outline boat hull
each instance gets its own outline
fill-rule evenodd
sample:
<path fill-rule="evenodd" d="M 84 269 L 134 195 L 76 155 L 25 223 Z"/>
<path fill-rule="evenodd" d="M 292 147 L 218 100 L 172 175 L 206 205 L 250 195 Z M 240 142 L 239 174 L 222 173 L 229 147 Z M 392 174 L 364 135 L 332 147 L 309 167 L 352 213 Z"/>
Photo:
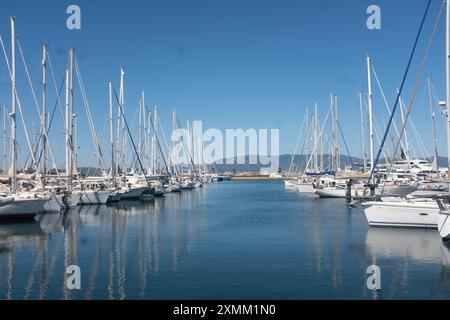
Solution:
<path fill-rule="evenodd" d="M 37 215 L 45 211 L 44 206 L 47 201 L 43 199 L 14 199 L 13 201 L 9 201 L 5 204 L 0 206 L 0 220 L 8 219 L 32 219 Z"/>
<path fill-rule="evenodd" d="M 379 203 L 366 204 L 368 205 L 364 210 L 366 218 L 370 226 L 375 227 L 388 227 L 411 228 L 417 228 L 436 229 L 438 228 L 439 214 L 439 209 L 437 205 L 433 204 L 426 204 L 394 203 L 381 202 Z"/>
<path fill-rule="evenodd" d="M 314 194 L 315 190 L 313 185 L 311 184 L 313 183 L 303 184 L 305 183 L 296 185 L 297 190 L 301 193 L 305 193 Z"/>
<path fill-rule="evenodd" d="M 44 205 L 44 211 L 47 212 L 53 212 L 53 213 L 57 212 L 61 212 L 65 206 L 63 202 L 63 195 L 52 195 L 51 199 L 47 201 Z"/>
<path fill-rule="evenodd" d="M 66 206 L 69 208 L 73 208 L 77 207 L 80 201 L 82 194 L 80 191 L 73 191 L 73 192 L 66 194 L 65 201 Z"/>
<path fill-rule="evenodd" d="M 143 194 L 147 191 L 147 188 L 145 187 L 142 187 L 138 188 L 134 188 L 128 191 L 121 193 L 120 194 L 120 200 L 136 200 L 141 198 Z"/>
<path fill-rule="evenodd" d="M 347 190 L 343 189 L 316 189 L 314 193 L 321 198 L 325 198 L 334 199 L 341 198 L 345 199 L 347 196 Z M 359 197 L 364 196 L 369 194 L 369 191 L 364 189 L 352 189 L 351 192 L 351 196 L 354 197 Z"/>
<path fill-rule="evenodd" d="M 108 199 L 108 202 L 119 202 L 121 200 L 121 196 L 120 193 L 116 192 L 112 192 L 114 193 L 111 193 Z"/>
<path fill-rule="evenodd" d="M 81 197 L 79 203 L 81 205 L 93 205 L 106 204 L 111 193 L 110 191 L 86 191 Z"/>
<path fill-rule="evenodd" d="M 444 242 L 450 242 L 450 213 L 448 212 L 442 212 L 439 214 L 438 229 L 440 234 Z"/>

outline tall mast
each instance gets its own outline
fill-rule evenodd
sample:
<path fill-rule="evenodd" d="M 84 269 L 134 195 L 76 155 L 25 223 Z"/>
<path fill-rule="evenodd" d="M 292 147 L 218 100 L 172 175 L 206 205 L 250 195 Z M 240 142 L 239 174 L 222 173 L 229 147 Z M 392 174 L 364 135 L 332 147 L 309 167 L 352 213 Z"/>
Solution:
<path fill-rule="evenodd" d="M 6 134 L 7 136 L 6 123 L 6 105 L 4 105 L 3 110 L 3 169 L 4 173 L 6 173 L 7 167 L 7 156 L 6 151 L 7 139 Z"/>
<path fill-rule="evenodd" d="M 447 117 L 447 131 L 448 153 L 448 178 L 450 182 L 450 1 L 447 0 L 446 3 L 446 95 Z"/>
<path fill-rule="evenodd" d="M 318 145 L 319 141 L 318 126 L 318 105 L 317 101 L 315 102 L 314 113 L 315 111 L 314 116 L 314 169 L 316 173 L 319 171 L 318 164 Z"/>
<path fill-rule="evenodd" d="M 141 93 L 141 97 L 139 105 L 139 121 L 138 140 L 138 156 L 141 160 L 142 158 L 142 121 L 143 109 L 142 105 L 143 99 L 143 90 Z M 139 171 L 142 175 L 141 169 L 139 167 Z"/>
<path fill-rule="evenodd" d="M 16 162 L 17 154 L 17 142 L 16 111 L 16 72 L 15 49 L 15 21 L 14 17 L 11 17 L 11 40 L 12 44 L 11 45 L 12 61 L 11 65 L 12 71 L 12 110 L 11 115 L 12 137 L 12 171 L 11 190 L 14 194 L 17 190 L 17 180 L 16 182 L 17 166 Z"/>
<path fill-rule="evenodd" d="M 435 113 L 433 110 L 433 103 L 432 94 L 431 81 L 429 76 L 427 80 L 429 95 L 429 102 L 430 110 L 432 118 L 432 128 L 433 134 L 434 154 L 435 152 L 434 159 L 434 165 L 435 165 L 434 169 L 436 170 L 437 176 L 438 178 L 439 176 L 439 160 L 437 142 L 438 144 L 436 132 L 435 117 Z"/>
<path fill-rule="evenodd" d="M 335 123 L 334 118 L 335 120 L 334 103 L 334 95 L 330 93 L 330 104 L 332 121 L 331 129 L 332 127 L 331 139 L 332 143 L 331 150 L 331 170 L 335 170 L 337 165 L 336 160 L 336 136 Z"/>
<path fill-rule="evenodd" d="M 408 138 L 407 129 L 406 126 L 404 132 L 405 146 L 406 150 L 404 150 L 407 161 L 408 160 L 410 159 L 409 141 Z M 399 105 L 401 113 L 401 117 L 403 125 L 405 125 L 404 106 L 403 100 L 400 96 Z M 408 161 L 408 166 L 410 166 L 410 162 Z"/>
<path fill-rule="evenodd" d="M 145 94 L 143 90 L 142 95 L 142 109 L 143 131 L 144 135 L 143 140 L 143 149 L 144 157 L 146 161 L 143 174 L 146 174 L 145 170 L 146 170 L 145 166 L 146 167 L 148 168 L 148 156 L 147 139 L 148 141 L 147 132 L 147 120 L 146 116 L 147 112 L 146 113 L 145 98 Z"/>
<path fill-rule="evenodd" d="M 121 68 L 120 83 L 120 96 L 119 98 L 123 114 L 122 121 L 122 140 L 123 138 L 122 146 L 123 150 L 122 151 L 122 169 L 126 174 L 127 170 L 127 135 L 125 125 L 125 121 L 124 114 L 125 116 L 124 95 L 124 73 L 125 75 L 123 68 Z"/>
<path fill-rule="evenodd" d="M 112 87 L 112 83 L 110 80 L 109 85 L 109 112 L 110 132 L 110 136 L 111 156 L 111 173 L 113 181 L 113 186 L 115 187 L 116 168 L 115 163 L 114 155 L 115 151 L 114 146 L 113 115 L 113 106 Z"/>
<path fill-rule="evenodd" d="M 149 154 L 148 159 L 148 168 L 149 174 L 153 174 L 153 138 L 151 138 L 152 128 L 152 112 L 149 108 L 148 113 L 148 146 L 147 146 Z"/>
<path fill-rule="evenodd" d="M 361 123 L 361 139 L 362 149 L 363 163 L 364 169 L 363 167 L 363 172 L 364 174 L 367 168 L 366 145 L 365 147 L 365 123 L 364 119 L 363 102 L 363 96 L 362 92 L 359 92 L 360 107 Z"/>
<path fill-rule="evenodd" d="M 66 175 L 68 179 L 68 188 L 70 191 L 72 187 L 71 180 L 71 163 L 70 140 L 70 118 L 69 95 L 69 71 L 70 70 L 66 69 L 66 81 L 65 88 L 66 86 L 65 107 L 66 118 L 65 120 L 66 134 L 66 138 L 65 140 L 66 144 L 65 148 L 66 166 Z"/>
<path fill-rule="evenodd" d="M 47 99 L 47 72 L 46 70 L 47 64 L 46 60 L 47 56 L 47 44 L 43 45 L 42 73 L 43 71 L 42 94 L 42 122 L 43 142 L 43 155 L 44 159 L 43 164 L 43 185 L 45 188 L 46 181 L 45 177 L 48 171 L 47 169 L 48 165 L 48 144 L 47 113 L 46 109 Z"/>
<path fill-rule="evenodd" d="M 78 114 L 74 113 L 72 116 L 73 122 L 73 164 L 72 169 L 74 172 L 72 173 L 76 174 L 77 173 L 78 153 Z"/>
<path fill-rule="evenodd" d="M 372 102 L 373 96 L 372 89 L 371 68 L 371 59 L 369 55 L 367 58 L 368 84 L 368 97 L 369 119 L 370 141 L 370 155 L 371 167 L 371 171 L 373 171 L 375 166 L 374 142 L 373 121 L 373 115 Z"/>
<path fill-rule="evenodd" d="M 179 139 L 178 133 L 177 130 L 177 122 L 176 109 L 173 109 L 172 118 L 173 118 L 172 121 L 173 130 L 172 134 L 173 140 L 175 140 Z M 175 162 L 174 164 L 173 162 L 174 172 L 177 176 L 177 170 Z M 173 149 L 173 144 L 172 147 Z"/>
<path fill-rule="evenodd" d="M 157 161 L 156 157 L 157 141 L 158 119 L 158 114 L 156 105 L 154 109 L 153 126 L 154 130 L 153 135 L 152 157 L 153 161 L 153 174 L 156 174 L 157 172 Z"/>
<path fill-rule="evenodd" d="M 73 139 L 73 88 L 74 68 L 74 48 L 70 49 L 70 58 L 69 81 L 69 119 L 70 141 L 70 147 L 71 155 L 70 155 L 72 159 L 70 162 L 70 175 L 72 179 L 72 177 L 76 168 L 75 165 L 75 147 Z"/>
<path fill-rule="evenodd" d="M 116 148 L 116 152 L 117 174 L 121 173 L 120 172 L 120 169 L 122 165 L 121 148 L 121 117 L 122 119 L 121 110 L 121 100 L 119 96 L 119 101 L 117 119 L 117 133 Z M 122 74 L 122 70 L 121 68 L 121 72 Z"/>
<path fill-rule="evenodd" d="M 309 159 L 310 157 L 310 150 L 309 148 L 310 146 L 311 124 L 309 112 L 309 108 L 307 105 L 305 113 L 305 117 L 307 122 L 307 134 L 305 142 L 306 151 L 307 155 L 306 159 Z M 305 169 L 305 173 L 308 169 L 308 167 L 306 167 L 308 160 L 306 160 Z"/>
<path fill-rule="evenodd" d="M 340 160 L 340 138 L 339 140 L 340 134 L 339 126 L 338 109 L 338 97 L 339 96 L 335 95 L 335 101 L 334 105 L 335 113 L 335 140 L 336 138 L 335 144 L 336 152 L 335 150 L 336 160 L 336 171 L 340 171 L 339 170 L 341 166 Z"/>

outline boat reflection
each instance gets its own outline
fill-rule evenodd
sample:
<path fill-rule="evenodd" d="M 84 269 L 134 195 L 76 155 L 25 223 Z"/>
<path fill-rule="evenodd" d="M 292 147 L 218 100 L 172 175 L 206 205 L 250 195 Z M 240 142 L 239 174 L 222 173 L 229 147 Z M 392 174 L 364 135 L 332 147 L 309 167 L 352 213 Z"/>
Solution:
<path fill-rule="evenodd" d="M 94 299 L 98 297 L 110 299 L 149 298 L 152 279 L 160 273 L 163 257 L 165 265 L 165 271 L 170 270 L 176 273 L 179 267 L 180 255 L 192 250 L 199 229 L 190 225 L 189 220 L 195 216 L 195 211 L 183 211 L 199 202 L 193 194 L 185 193 L 184 197 L 176 194 L 149 202 L 131 201 L 108 205 L 78 207 L 64 214 L 51 215 L 47 214 L 38 216 L 34 223 L 0 224 L 0 299 Z M 65 286 L 67 276 L 64 270 L 71 265 L 79 265 L 82 271 L 82 290 L 78 292 L 69 290 Z M 167 253 L 161 252 L 161 230 L 165 231 Z"/>
<path fill-rule="evenodd" d="M 375 258 L 403 258 L 420 263 L 433 264 L 441 264 L 445 266 L 450 266 L 450 249 L 442 243 L 439 233 L 433 230 L 396 229 L 384 228 L 370 228 L 366 237 L 366 250 Z"/>

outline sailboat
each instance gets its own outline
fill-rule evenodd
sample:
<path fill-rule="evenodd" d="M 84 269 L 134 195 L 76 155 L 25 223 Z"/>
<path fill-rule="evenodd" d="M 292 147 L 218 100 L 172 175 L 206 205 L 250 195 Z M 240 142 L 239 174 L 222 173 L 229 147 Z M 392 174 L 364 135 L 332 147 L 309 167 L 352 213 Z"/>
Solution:
<path fill-rule="evenodd" d="M 16 91 L 16 74 L 15 51 L 16 36 L 15 33 L 15 22 L 14 17 L 10 17 L 11 27 L 11 37 L 12 43 L 11 47 L 12 57 L 11 69 L 12 89 L 12 109 L 11 116 L 12 138 L 12 154 L 11 177 L 11 189 L 9 193 L 0 195 L 0 219 L 33 218 L 38 214 L 44 212 L 44 206 L 47 200 L 31 192 L 29 193 L 22 192 L 18 189 L 17 180 L 17 138 L 16 115 L 17 92 Z"/>
<path fill-rule="evenodd" d="M 411 194 L 408 199 L 402 198 L 393 198 L 386 201 L 376 201 L 364 202 L 361 204 L 368 222 L 370 226 L 402 227 L 415 228 L 427 228 L 445 230 L 450 229 L 445 226 L 447 207 L 437 204 L 433 196 L 425 194 Z M 450 111 L 450 43 L 448 38 L 450 35 L 450 2 L 446 1 L 447 13 L 447 103 L 447 107 Z M 446 236 L 444 231 L 443 237 Z M 408 165 L 411 163 L 408 160 Z"/>
<path fill-rule="evenodd" d="M 449 164 L 448 168 L 450 169 L 450 2 L 448 0 L 446 3 L 447 14 L 446 25 L 446 93 L 447 120 L 447 135 Z M 438 219 L 438 229 L 442 239 L 446 242 L 450 241 L 450 211 L 448 207 L 441 205 L 440 208 L 441 210 Z M 450 182 L 450 171 L 449 169 L 447 173 Z"/>

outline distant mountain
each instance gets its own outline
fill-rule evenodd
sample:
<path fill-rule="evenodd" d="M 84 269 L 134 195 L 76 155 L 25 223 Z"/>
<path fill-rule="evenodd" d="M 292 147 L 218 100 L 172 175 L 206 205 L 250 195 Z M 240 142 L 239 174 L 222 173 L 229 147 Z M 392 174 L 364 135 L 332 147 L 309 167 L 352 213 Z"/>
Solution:
<path fill-rule="evenodd" d="M 216 164 L 215 166 L 217 171 L 221 173 L 228 172 L 241 172 L 258 173 L 264 171 L 264 167 L 260 165 L 236 164 L 238 159 L 242 160 L 245 160 L 245 163 L 249 163 L 249 158 L 248 156 L 244 159 L 243 157 L 231 159 L 223 160 L 224 163 L 236 163 L 234 164 Z M 341 167 L 347 167 L 351 168 L 353 164 L 357 168 L 362 168 L 363 164 L 363 159 L 356 157 L 351 158 L 347 156 L 341 155 Z M 294 167 L 293 165 L 294 170 L 297 168 L 304 169 L 310 157 L 309 155 L 296 155 L 293 161 Z M 281 155 L 279 159 L 279 166 L 282 171 L 289 171 L 292 161 L 292 155 Z M 325 170 L 331 167 L 330 155 L 324 155 L 324 164 Z M 438 162 L 440 167 L 447 167 L 448 161 L 446 157 L 439 157 Z M 384 158 L 380 160 L 380 164 L 385 164 L 386 162 Z"/>
<path fill-rule="evenodd" d="M 223 160 L 224 163 L 236 163 L 234 164 L 216 164 L 215 166 L 217 171 L 222 173 L 227 172 L 241 172 L 258 173 L 265 170 L 266 166 L 256 165 L 248 165 L 250 157 L 245 157 L 235 158 Z M 279 158 L 279 168 L 283 171 L 288 171 L 291 165 L 292 161 L 292 155 L 281 155 Z M 351 167 L 353 163 L 357 167 L 362 165 L 363 161 L 358 158 L 352 158 L 352 160 L 347 156 L 341 156 L 341 167 Z M 295 155 L 293 163 L 295 168 L 304 168 L 309 160 L 310 156 L 302 155 Z M 331 167 L 330 155 L 324 155 L 324 165 L 325 169 Z M 238 159 L 247 164 L 236 164 Z"/>

